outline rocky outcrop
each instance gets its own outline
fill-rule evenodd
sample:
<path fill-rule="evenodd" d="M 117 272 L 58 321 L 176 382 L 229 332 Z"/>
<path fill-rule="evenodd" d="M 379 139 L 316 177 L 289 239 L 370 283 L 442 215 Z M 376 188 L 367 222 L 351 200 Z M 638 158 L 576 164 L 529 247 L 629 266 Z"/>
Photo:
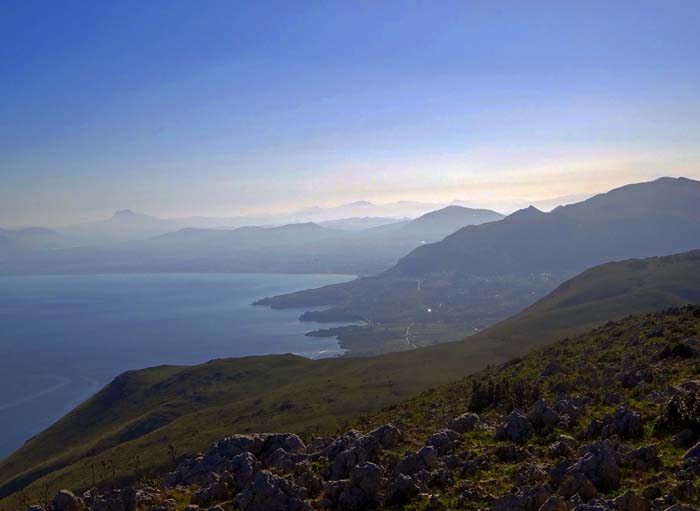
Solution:
<path fill-rule="evenodd" d="M 483 424 L 478 414 L 474 413 L 465 413 L 451 420 L 448 426 L 448 428 L 461 434 L 471 431 L 482 426 Z"/>
<path fill-rule="evenodd" d="M 625 407 L 621 407 L 616 410 L 613 420 L 613 432 L 617 434 L 623 439 L 640 438 L 643 434 L 643 424 L 641 414 L 637 412 L 629 410 Z"/>
<path fill-rule="evenodd" d="M 526 416 L 521 412 L 515 409 L 508 417 L 505 423 L 499 426 L 496 431 L 495 438 L 497 440 L 508 440 L 515 443 L 520 444 L 526 443 L 532 434 L 533 430 L 532 425 Z"/>
<path fill-rule="evenodd" d="M 593 444 L 584 446 L 580 449 L 581 457 L 577 459 L 575 463 L 569 472 L 574 474 L 579 473 L 585 476 L 599 491 L 604 492 L 618 489 L 620 484 L 620 476 L 619 457 L 609 443 L 605 442 L 597 442 Z"/>
<path fill-rule="evenodd" d="M 242 511 L 310 511 L 310 506 L 304 502 L 305 492 L 303 488 L 297 486 L 287 479 L 273 474 L 262 469 L 235 499 L 236 506 Z"/>
<path fill-rule="evenodd" d="M 553 409 L 549 407 L 545 400 L 539 398 L 530 409 L 527 415 L 527 419 L 535 429 L 540 429 L 548 427 L 554 427 L 559 423 L 561 419 L 558 413 Z"/>
<path fill-rule="evenodd" d="M 350 474 L 350 480 L 338 497 L 337 508 L 340 511 L 370 511 L 377 508 L 380 502 L 380 491 L 382 480 L 382 470 L 377 464 L 366 462 L 358 465 L 353 468 Z"/>
<path fill-rule="evenodd" d="M 209 474 L 226 472 L 238 473 L 241 464 L 257 465 L 259 463 L 264 467 L 271 463 L 280 463 L 280 456 L 286 456 L 293 464 L 306 459 L 306 447 L 298 436 L 289 433 L 280 434 L 233 435 L 216 442 L 206 453 L 187 460 L 177 466 L 175 470 L 169 474 L 166 481 L 169 486 L 174 486 L 180 484 L 205 484 L 210 481 Z"/>

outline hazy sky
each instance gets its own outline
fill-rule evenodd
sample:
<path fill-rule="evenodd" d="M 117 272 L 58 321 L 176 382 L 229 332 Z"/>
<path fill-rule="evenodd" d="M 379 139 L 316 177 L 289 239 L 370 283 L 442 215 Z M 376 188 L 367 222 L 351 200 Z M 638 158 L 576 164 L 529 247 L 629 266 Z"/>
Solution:
<path fill-rule="evenodd" d="M 114 209 L 129 208 L 163 216 L 225 215 L 354 201 L 532 199 L 603 190 L 625 183 L 669 174 L 700 178 L 700 8 L 698 0 L 618 1 L 354 1 L 135 1 L 101 2 L 5 0 L 0 4 L 0 225 L 59 223 L 108 216 Z"/>

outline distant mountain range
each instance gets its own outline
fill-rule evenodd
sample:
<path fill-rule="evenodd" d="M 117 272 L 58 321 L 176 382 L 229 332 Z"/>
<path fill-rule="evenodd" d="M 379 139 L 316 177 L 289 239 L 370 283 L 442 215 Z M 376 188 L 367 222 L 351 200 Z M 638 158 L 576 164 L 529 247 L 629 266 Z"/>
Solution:
<path fill-rule="evenodd" d="M 531 205 L 520 201 L 489 201 L 473 202 L 454 200 L 451 204 L 410 201 L 377 204 L 367 201 L 359 201 L 334 207 L 311 207 L 285 213 L 252 216 L 210 217 L 198 216 L 179 218 L 160 218 L 127 209 L 116 211 L 111 217 L 106 219 L 50 228 L 58 236 L 51 246 L 91 246 L 130 241 L 142 240 L 186 228 L 219 229 L 232 229 L 245 226 L 278 226 L 296 223 L 317 223 L 326 227 L 345 230 L 361 230 L 401 221 L 407 221 L 450 205 L 473 209 L 484 208 L 511 211 L 518 205 Z M 567 204 L 586 197 L 578 195 L 562 197 L 531 203 L 545 210 L 560 204 Z M 0 251 L 4 243 L 0 238 Z"/>
<path fill-rule="evenodd" d="M 421 244 L 439 240 L 463 226 L 502 219 L 502 215 L 492 211 L 451 206 L 412 220 L 390 220 L 385 217 L 363 217 L 330 221 L 325 225 L 309 222 L 272 226 L 248 226 L 231 229 L 219 228 L 186 228 L 138 240 L 66 248 L 66 243 L 42 247 L 31 253 L 23 253 L 21 258 L 10 253 L 0 254 L 0 273 L 45 273 L 154 272 L 248 272 L 373 274 L 388 268 L 400 257 Z M 110 239 L 121 237 L 120 229 L 145 234 L 163 229 L 165 221 L 123 210 L 104 223 L 84 224 L 81 229 L 95 229 L 100 226 L 110 233 Z M 62 240 L 61 234 L 55 234 L 57 240 Z"/>
<path fill-rule="evenodd" d="M 543 211 L 550 211 L 556 207 L 580 202 L 590 198 L 594 194 L 572 194 L 543 200 L 531 201 L 527 201 L 515 199 L 511 200 L 501 200 L 495 199 L 491 200 L 469 201 L 453 200 L 450 205 L 458 205 L 458 206 L 475 208 L 479 207 L 492 209 L 509 213 L 532 206 Z"/>
<path fill-rule="evenodd" d="M 92 246 L 131 241 L 142 240 L 187 228 L 212 229 L 233 229 L 246 226 L 279 226 L 297 223 L 319 223 L 331 228 L 346 230 L 360 230 L 395 222 L 409 220 L 445 206 L 437 203 L 403 202 L 384 204 L 375 204 L 365 201 L 328 208 L 314 207 L 286 213 L 255 216 L 207 217 L 160 218 L 126 209 L 116 211 L 111 218 L 51 228 L 60 242 L 59 246 Z"/>

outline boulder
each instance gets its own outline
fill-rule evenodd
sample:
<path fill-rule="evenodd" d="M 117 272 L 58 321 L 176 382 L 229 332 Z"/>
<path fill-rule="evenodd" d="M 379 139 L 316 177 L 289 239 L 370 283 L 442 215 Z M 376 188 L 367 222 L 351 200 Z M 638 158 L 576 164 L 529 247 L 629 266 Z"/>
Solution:
<path fill-rule="evenodd" d="M 305 460 L 295 465 L 295 466 L 292 472 L 294 484 L 306 488 L 309 497 L 316 497 L 321 492 L 322 486 L 322 480 L 318 477 L 313 469 L 313 467 L 309 460 Z"/>
<path fill-rule="evenodd" d="M 569 399 L 560 399 L 555 402 L 554 410 L 559 414 L 563 421 L 570 425 L 571 425 L 578 421 L 583 411 L 582 409 L 584 403 L 576 403 Z"/>
<path fill-rule="evenodd" d="M 575 439 L 569 436 L 564 435 L 560 435 L 557 441 L 552 444 L 549 448 L 549 452 L 552 456 L 563 457 L 572 457 L 575 453 L 575 449 L 576 443 Z"/>
<path fill-rule="evenodd" d="M 568 499 L 578 494 L 584 501 L 588 501 L 596 496 L 597 492 L 595 487 L 586 475 L 580 472 L 575 471 L 564 480 L 559 489 L 559 492 L 562 497 Z"/>
<path fill-rule="evenodd" d="M 449 429 L 450 429 L 459 433 L 462 434 L 466 432 L 471 431 L 481 424 L 481 420 L 479 416 L 475 413 L 465 413 L 453 419 L 449 424 Z"/>
<path fill-rule="evenodd" d="M 539 399 L 532 406 L 528 413 L 527 418 L 535 429 L 539 429 L 556 426 L 560 420 L 559 414 L 553 409 L 548 406 L 545 400 Z"/>
<path fill-rule="evenodd" d="M 635 495 L 632 491 L 628 491 L 614 499 L 614 503 L 616 511 L 651 511 L 651 502 L 645 498 Z"/>
<path fill-rule="evenodd" d="M 83 501 L 69 490 L 62 489 L 53 497 L 52 504 L 55 511 L 73 511 L 83 507 Z"/>
<path fill-rule="evenodd" d="M 531 435 L 533 430 L 532 425 L 525 415 L 521 412 L 517 410 L 513 410 L 508 417 L 505 423 L 503 424 L 497 429 L 495 437 L 496 440 L 509 440 L 512 442 L 519 444 L 525 444 Z"/>
<path fill-rule="evenodd" d="M 629 410 L 624 407 L 621 407 L 616 410 L 612 423 L 614 432 L 618 434 L 622 438 L 640 438 L 643 434 L 643 425 L 641 415 L 640 413 Z"/>
<path fill-rule="evenodd" d="M 192 495 L 190 500 L 192 504 L 200 506 L 206 506 L 209 504 L 225 500 L 228 494 L 228 489 L 224 483 L 220 481 L 217 481 L 205 487 L 201 488 Z"/>
<path fill-rule="evenodd" d="M 381 449 L 380 442 L 375 436 L 367 435 L 358 438 L 350 444 L 348 448 L 336 454 L 325 472 L 326 478 L 332 480 L 347 479 L 351 471 L 356 465 L 367 462 L 375 462 Z"/>
<path fill-rule="evenodd" d="M 649 470 L 657 468 L 660 466 L 661 462 L 658 456 L 656 447 L 653 444 L 648 446 L 644 446 L 631 450 L 623 456 L 623 460 L 624 464 L 636 470 Z"/>
<path fill-rule="evenodd" d="M 420 489 L 411 476 L 399 473 L 391 482 L 389 492 L 387 496 L 387 503 L 390 505 L 399 505 L 407 503 L 413 498 L 420 493 Z"/>
<path fill-rule="evenodd" d="M 425 446 L 417 452 L 408 452 L 402 460 L 396 465 L 395 472 L 399 474 L 413 475 L 422 470 L 431 470 L 437 465 L 438 453 L 436 448 L 432 446 Z"/>
<path fill-rule="evenodd" d="M 339 453 L 344 451 L 351 447 L 357 440 L 361 436 L 359 432 L 355 430 L 349 430 L 341 436 L 334 439 L 322 452 L 323 456 L 332 461 Z"/>
<path fill-rule="evenodd" d="M 340 511 L 369 511 L 378 507 L 380 500 L 380 491 L 382 479 L 382 472 L 379 466 L 370 462 L 366 462 L 358 465 L 353 468 L 350 474 L 350 480 L 339 496 L 337 509 Z"/>
<path fill-rule="evenodd" d="M 242 511 L 308 511 L 312 509 L 304 501 L 304 490 L 286 479 L 275 475 L 265 470 L 260 470 L 254 478 L 236 498 L 235 502 L 238 509 Z"/>
<path fill-rule="evenodd" d="M 224 438 L 214 443 L 211 448 L 207 451 L 206 456 L 212 456 L 215 454 L 225 458 L 231 458 L 244 452 L 259 453 L 262 448 L 264 441 L 262 437 L 258 435 L 248 435 L 239 434 Z"/>
<path fill-rule="evenodd" d="M 392 424 L 387 424 L 370 432 L 368 435 L 375 438 L 379 442 L 379 446 L 383 449 L 392 449 L 398 446 L 403 440 L 403 433 L 396 427 Z"/>
<path fill-rule="evenodd" d="M 266 468 L 273 469 L 277 471 L 287 472 L 293 469 L 297 462 L 293 456 L 282 448 L 278 448 L 272 453 L 271 453 L 267 459 Z"/>
<path fill-rule="evenodd" d="M 586 476 L 600 492 L 606 492 L 618 489 L 620 484 L 620 470 L 618 462 L 618 457 L 615 452 L 608 443 L 601 441 L 583 448 L 583 456 L 577 460 L 573 466 L 569 469 L 569 473 L 579 472 Z"/>
<path fill-rule="evenodd" d="M 446 429 L 431 435 L 431 436 L 426 443 L 426 445 L 434 447 L 440 456 L 448 454 L 454 450 L 455 442 L 459 437 L 458 433 L 450 429 Z"/>
<path fill-rule="evenodd" d="M 563 371 L 560 365 L 555 362 L 550 362 L 543 370 L 541 374 L 542 377 L 548 377 L 559 373 Z"/>
<path fill-rule="evenodd" d="M 237 455 L 231 460 L 230 469 L 233 476 L 234 482 L 237 488 L 241 489 L 251 481 L 256 473 L 260 470 L 260 463 L 252 453 L 246 452 Z"/>
<path fill-rule="evenodd" d="M 566 459 L 558 463 L 552 467 L 549 471 L 549 477 L 552 483 L 556 486 L 560 485 L 564 480 L 567 475 L 571 469 L 575 464 L 575 460 L 570 459 Z"/>

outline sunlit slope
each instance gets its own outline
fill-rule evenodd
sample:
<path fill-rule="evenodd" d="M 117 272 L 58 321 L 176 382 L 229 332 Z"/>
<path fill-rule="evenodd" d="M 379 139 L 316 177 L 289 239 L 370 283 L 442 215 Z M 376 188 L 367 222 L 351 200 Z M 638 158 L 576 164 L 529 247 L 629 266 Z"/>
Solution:
<path fill-rule="evenodd" d="M 426 389 L 461 377 L 472 372 L 613 319 L 685 303 L 700 302 L 700 250 L 679 255 L 606 264 L 587 271 L 557 288 L 554 292 L 517 315 L 463 341 L 370 358 L 332 359 L 313 361 L 290 355 L 219 360 L 192 367 L 160 367 L 125 373 L 92 398 L 32 440 L 0 465 L 0 486 L 3 497 L 28 485 L 28 492 L 39 492 L 49 488 L 90 486 L 94 479 L 110 478 L 113 474 L 124 477 L 170 463 L 173 455 L 196 452 L 215 439 L 236 432 L 259 431 L 294 431 L 308 436 L 320 431 L 333 431 L 345 422 L 402 400 Z"/>

